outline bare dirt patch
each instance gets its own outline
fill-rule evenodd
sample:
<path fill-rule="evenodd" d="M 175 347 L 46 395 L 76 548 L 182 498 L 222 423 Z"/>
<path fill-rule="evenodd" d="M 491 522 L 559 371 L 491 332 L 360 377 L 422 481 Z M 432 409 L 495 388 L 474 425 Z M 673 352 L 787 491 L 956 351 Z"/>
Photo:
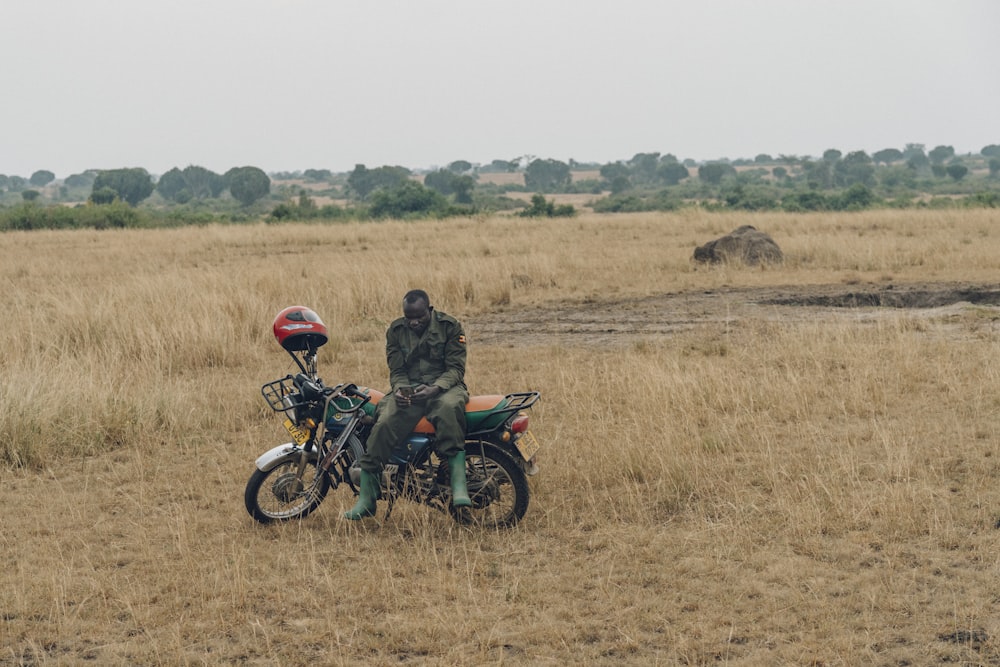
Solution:
<path fill-rule="evenodd" d="M 974 317 L 969 318 L 977 328 L 1000 329 L 1000 284 L 915 283 L 902 285 L 852 286 L 841 284 L 741 288 L 737 287 L 602 301 L 588 299 L 524 308 L 513 308 L 468 319 L 468 327 L 478 341 L 489 344 L 530 345 L 562 344 L 603 346 L 630 344 L 642 339 L 667 335 L 703 328 L 719 328 L 750 320 L 792 324 L 825 320 L 872 322 L 903 312 L 954 329 L 963 312 L 974 311 Z M 960 328 L 967 331 L 969 321 Z"/>

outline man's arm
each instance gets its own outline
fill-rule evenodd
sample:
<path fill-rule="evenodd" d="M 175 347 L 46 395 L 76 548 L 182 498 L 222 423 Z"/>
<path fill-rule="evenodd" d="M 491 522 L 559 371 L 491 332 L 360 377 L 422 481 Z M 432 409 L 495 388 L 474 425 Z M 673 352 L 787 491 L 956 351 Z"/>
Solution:
<path fill-rule="evenodd" d="M 402 350 L 399 344 L 398 333 L 394 327 L 390 326 L 386 333 L 386 355 L 390 378 L 390 385 L 393 393 L 401 386 L 411 384 L 405 367 L 405 358 Z"/>
<path fill-rule="evenodd" d="M 463 383 L 467 356 L 466 339 L 462 325 L 455 320 L 449 328 L 445 346 L 445 370 L 435 381 L 433 385 L 439 387 L 443 392 L 456 385 Z"/>

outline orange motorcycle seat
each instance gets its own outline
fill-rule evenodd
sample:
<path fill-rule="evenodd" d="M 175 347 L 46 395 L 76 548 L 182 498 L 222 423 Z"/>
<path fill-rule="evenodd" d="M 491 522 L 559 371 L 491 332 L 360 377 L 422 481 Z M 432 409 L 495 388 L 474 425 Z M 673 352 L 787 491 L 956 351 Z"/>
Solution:
<path fill-rule="evenodd" d="M 505 396 L 501 395 L 477 395 L 471 396 L 465 407 L 466 413 L 489 411 L 495 408 L 504 400 Z M 424 417 L 419 421 L 413 432 L 431 434 L 435 432 L 433 425 Z M 359 388 L 368 393 L 371 403 L 376 405 L 385 397 L 385 393 L 375 389 L 369 388 Z"/>

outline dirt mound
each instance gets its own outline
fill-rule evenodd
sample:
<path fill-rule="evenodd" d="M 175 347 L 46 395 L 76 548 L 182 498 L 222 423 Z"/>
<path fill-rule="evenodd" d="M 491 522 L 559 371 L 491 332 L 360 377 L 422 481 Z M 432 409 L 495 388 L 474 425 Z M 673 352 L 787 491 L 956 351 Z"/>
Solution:
<path fill-rule="evenodd" d="M 748 265 L 757 265 L 763 263 L 779 263 L 783 261 L 783 254 L 780 248 L 768 234 L 760 231 L 750 225 L 743 225 L 726 235 L 696 248 L 693 255 L 693 260 L 704 263 L 714 263 L 740 261 Z"/>

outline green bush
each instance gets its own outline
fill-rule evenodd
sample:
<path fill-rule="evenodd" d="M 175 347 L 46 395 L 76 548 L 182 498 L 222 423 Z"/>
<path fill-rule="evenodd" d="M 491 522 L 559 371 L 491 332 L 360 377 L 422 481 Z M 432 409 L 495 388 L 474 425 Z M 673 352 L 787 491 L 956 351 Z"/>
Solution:
<path fill-rule="evenodd" d="M 34 203 L 28 202 L 3 212 L 0 216 L 0 230 L 67 229 L 83 229 L 129 228 L 151 226 L 151 220 L 149 215 L 132 208 L 124 202 L 118 200 L 111 204 L 103 205 L 87 205 L 75 207 L 53 206 L 40 206 Z"/>
<path fill-rule="evenodd" d="M 987 192 L 983 191 L 969 197 L 967 197 L 963 200 L 963 204 L 968 207 L 977 208 L 1000 208 L 1000 193 L 994 192 Z"/>
<path fill-rule="evenodd" d="M 813 190 L 791 193 L 782 198 L 780 206 L 783 210 L 791 212 L 820 211 L 825 211 L 831 209 L 830 203 L 823 193 Z"/>
<path fill-rule="evenodd" d="M 437 191 L 432 190 L 413 180 L 407 180 L 395 187 L 379 189 L 372 194 L 369 210 L 370 215 L 375 218 L 404 218 L 428 216 L 440 216 L 447 215 L 450 209 L 447 199 Z"/>
<path fill-rule="evenodd" d="M 576 214 L 576 210 L 572 205 L 566 204 L 558 205 L 551 201 L 547 201 L 543 195 L 539 194 L 532 195 L 530 206 L 518 214 L 520 217 L 571 217 Z"/>
<path fill-rule="evenodd" d="M 777 199 L 764 188 L 756 187 L 745 187 L 741 184 L 728 189 L 724 193 L 723 198 L 728 208 L 749 211 L 770 210 L 776 208 L 778 204 Z"/>
<path fill-rule="evenodd" d="M 683 206 L 683 201 L 668 190 L 662 190 L 651 196 L 644 196 L 633 192 L 617 194 L 613 194 L 594 203 L 593 210 L 600 213 L 636 212 L 661 211 L 672 211 L 677 210 Z"/>

